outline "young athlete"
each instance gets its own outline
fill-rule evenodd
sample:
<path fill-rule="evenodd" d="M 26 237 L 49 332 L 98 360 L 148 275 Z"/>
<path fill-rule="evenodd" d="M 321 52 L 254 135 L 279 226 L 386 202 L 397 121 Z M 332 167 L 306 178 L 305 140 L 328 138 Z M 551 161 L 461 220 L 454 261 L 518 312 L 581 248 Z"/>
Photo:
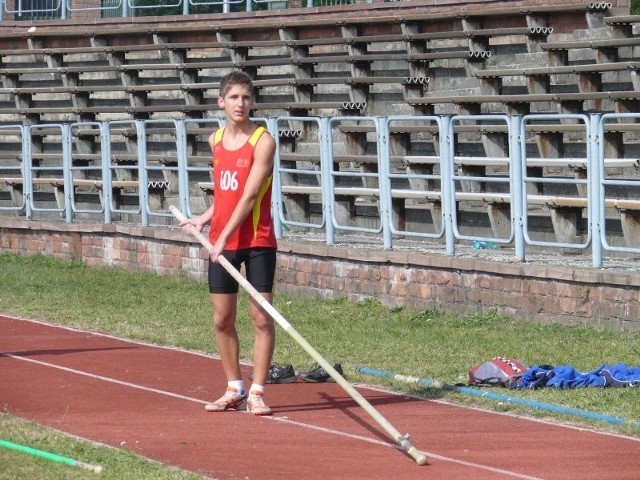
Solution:
<path fill-rule="evenodd" d="M 227 390 L 223 396 L 205 407 L 207 411 L 218 412 L 238 408 L 246 399 L 247 411 L 255 415 L 269 415 L 273 412 L 264 402 L 264 392 L 275 343 L 275 328 L 273 320 L 255 301 L 251 299 L 250 312 L 254 327 L 253 366 L 253 382 L 247 393 L 241 374 L 239 362 L 239 341 L 236 327 L 238 283 L 217 261 L 218 255 L 224 255 L 237 270 L 244 263 L 247 281 L 268 301 L 272 303 L 277 245 L 271 213 L 271 188 L 275 143 L 270 134 L 250 120 L 250 113 L 253 103 L 253 86 L 250 77 L 240 71 L 233 71 L 224 76 L 220 82 L 218 105 L 225 111 L 226 125 L 212 133 L 209 140 L 213 155 L 213 182 L 214 190 L 212 206 L 200 216 L 180 222 L 182 226 L 191 225 L 201 231 L 205 224 L 210 223 L 209 239 L 214 248 L 210 253 L 208 278 L 216 340 L 227 382 Z"/>

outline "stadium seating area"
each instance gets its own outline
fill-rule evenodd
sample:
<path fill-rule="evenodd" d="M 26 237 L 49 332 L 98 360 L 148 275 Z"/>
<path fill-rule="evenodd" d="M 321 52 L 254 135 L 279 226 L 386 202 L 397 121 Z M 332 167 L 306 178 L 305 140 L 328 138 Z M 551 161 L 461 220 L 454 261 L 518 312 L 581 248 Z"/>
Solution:
<path fill-rule="evenodd" d="M 280 153 L 277 186 L 282 192 L 282 222 L 298 229 L 318 229 L 327 221 L 322 176 L 329 176 L 336 225 L 346 231 L 379 234 L 384 223 L 383 182 L 389 181 L 392 231 L 398 236 L 416 235 L 440 241 L 448 214 L 453 215 L 460 238 L 488 237 L 511 244 L 514 151 L 521 149 L 525 156 L 522 186 L 527 193 L 528 228 L 536 241 L 584 248 L 592 234 L 591 191 L 606 191 L 601 202 L 611 244 L 638 248 L 637 225 L 640 211 L 637 183 L 640 85 L 638 79 L 639 17 L 619 14 L 611 3 L 517 1 L 435 5 L 427 1 L 348 5 L 314 9 L 198 16 L 185 23 L 181 17 L 150 17 L 133 22 L 42 22 L 0 30 L 0 215 L 48 216 L 57 211 L 71 221 L 96 219 L 168 223 L 161 213 L 167 202 L 182 204 L 190 213 L 205 208 L 210 192 L 208 134 L 220 121 L 216 100 L 219 78 L 234 67 L 253 76 L 256 89 L 255 117 L 277 133 Z M 443 189 L 442 142 L 450 145 L 452 166 Z M 601 148 L 602 171 L 598 181 L 589 171 L 594 148 Z M 594 115 L 612 116 L 597 133 Z M 453 119 L 448 138 L 443 138 L 442 118 Z M 519 133 L 510 122 L 513 117 L 525 119 Z M 454 192 L 448 207 L 443 210 L 443 197 Z"/>

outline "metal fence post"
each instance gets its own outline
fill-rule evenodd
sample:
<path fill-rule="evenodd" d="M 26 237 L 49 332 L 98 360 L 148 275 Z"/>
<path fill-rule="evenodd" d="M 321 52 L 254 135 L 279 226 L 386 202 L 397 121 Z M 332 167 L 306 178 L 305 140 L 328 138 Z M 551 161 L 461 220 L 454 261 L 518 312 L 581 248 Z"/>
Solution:
<path fill-rule="evenodd" d="M 63 124 L 61 133 L 62 145 L 62 152 L 63 156 L 62 160 L 63 168 L 63 178 L 64 184 L 63 189 L 64 205 L 65 219 L 67 223 L 72 223 L 72 192 L 74 188 L 72 170 L 70 126 L 69 124 Z"/>
<path fill-rule="evenodd" d="M 184 119 L 179 119 L 175 121 L 176 133 L 176 139 L 177 159 L 178 163 L 177 167 L 178 183 L 178 190 L 180 209 L 181 212 L 187 212 L 187 206 L 189 202 L 189 190 L 187 174 L 186 128 Z"/>
<path fill-rule="evenodd" d="M 379 185 L 380 193 L 379 206 L 383 237 L 383 245 L 384 249 L 392 249 L 392 234 L 390 225 L 391 221 L 392 206 L 391 182 L 389 177 L 390 171 L 390 141 L 389 126 L 387 121 L 387 117 L 379 117 L 375 119 L 377 135 L 378 151 L 379 165 L 378 163 L 379 175 Z"/>
<path fill-rule="evenodd" d="M 597 267 L 602 267 L 602 239 L 603 227 L 605 220 L 604 192 L 600 180 L 600 157 L 604 165 L 604 151 L 602 145 L 604 139 L 599 132 L 601 114 L 591 114 L 589 118 L 589 137 L 587 149 L 588 155 L 589 186 L 588 201 L 591 205 L 588 221 L 592 232 L 591 242 L 592 256 L 592 266 Z M 602 169 L 602 176 L 604 176 L 604 169 Z"/>
<path fill-rule="evenodd" d="M 456 204 L 455 195 L 455 190 L 452 179 L 453 173 L 453 163 L 454 159 L 453 144 L 451 136 L 452 126 L 452 121 L 451 117 L 443 117 L 440 123 L 440 136 L 439 140 L 440 150 L 441 180 L 443 220 L 445 235 L 446 254 L 455 255 L 455 241 L 453 219 L 453 210 Z"/>
<path fill-rule="evenodd" d="M 524 188 L 523 181 L 523 158 L 521 149 L 524 148 L 524 133 L 521 116 L 512 116 L 509 122 L 509 136 L 512 176 L 511 186 L 512 198 L 512 229 L 514 237 L 515 256 L 519 261 L 524 261 L 525 257 L 524 228 L 523 215 L 525 215 L 523 197 Z"/>
<path fill-rule="evenodd" d="M 320 131 L 319 135 L 320 145 L 320 152 L 322 187 L 322 207 L 325 213 L 326 223 L 326 243 L 330 245 L 335 243 L 335 228 L 333 220 L 334 215 L 332 198 L 333 194 L 332 189 L 332 177 L 331 175 L 332 165 L 330 145 L 331 141 L 329 118 L 323 116 L 320 120 Z"/>
<path fill-rule="evenodd" d="M 148 185 L 147 162 L 146 124 L 144 120 L 135 120 L 137 136 L 138 172 L 139 190 L 139 196 L 140 209 L 142 220 L 142 226 L 149 226 L 149 217 L 150 211 L 148 201 Z"/>
<path fill-rule="evenodd" d="M 108 121 L 102 121 L 100 127 L 100 133 L 102 149 L 101 152 L 102 169 L 103 193 L 105 224 L 110 224 L 112 221 L 112 199 L 111 176 L 111 168 L 110 164 L 111 154 L 111 140 Z"/>

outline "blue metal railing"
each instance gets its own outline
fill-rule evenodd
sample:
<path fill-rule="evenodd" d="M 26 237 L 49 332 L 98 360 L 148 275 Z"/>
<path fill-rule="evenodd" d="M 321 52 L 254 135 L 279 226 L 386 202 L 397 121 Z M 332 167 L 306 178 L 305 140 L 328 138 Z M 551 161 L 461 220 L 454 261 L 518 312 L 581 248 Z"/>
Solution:
<path fill-rule="evenodd" d="M 452 193 L 447 198 L 449 208 L 446 213 L 452 217 L 451 227 L 453 231 L 453 236 L 456 240 L 490 242 L 507 244 L 512 242 L 516 234 L 513 222 L 510 222 L 509 231 L 505 237 L 481 237 L 473 232 L 462 233 L 459 220 L 458 222 L 457 210 L 454 206 L 460 197 L 467 193 L 472 195 L 479 192 L 478 184 L 484 184 L 482 190 L 489 189 L 490 192 L 504 192 L 509 194 L 510 219 L 513 219 L 518 209 L 512 200 L 523 197 L 518 183 L 520 159 L 516 151 L 512 151 L 509 144 L 506 152 L 508 175 L 495 175 L 485 174 L 477 176 L 457 171 L 457 163 L 465 161 L 463 155 L 454 155 L 456 148 L 456 141 L 448 142 L 452 149 L 448 152 L 445 144 L 445 151 L 447 155 L 442 159 L 447 163 L 445 170 L 448 174 L 446 178 L 447 183 L 443 187 L 443 191 Z M 508 132 L 507 137 L 512 138 L 514 134 L 512 130 L 513 126 L 509 116 L 503 115 L 461 115 L 451 117 L 449 131 L 450 137 L 458 125 L 464 125 L 466 121 L 478 124 L 486 122 L 492 125 L 503 122 Z M 480 159 L 481 162 L 491 163 L 491 158 Z M 465 192 L 464 184 L 468 185 Z"/>
<path fill-rule="evenodd" d="M 640 255 L 640 179 L 634 174 L 637 158 L 605 158 L 604 138 L 609 124 L 637 124 L 640 114 L 568 115 L 492 115 L 353 117 L 297 117 L 255 118 L 256 122 L 265 125 L 277 141 L 273 183 L 273 211 L 278 237 L 286 237 L 288 229 L 297 228 L 325 235 L 327 245 L 335 243 L 338 235 L 365 235 L 390 250 L 400 237 L 422 242 L 445 242 L 447 254 L 455 255 L 457 246 L 474 240 L 514 247 L 515 258 L 524 262 L 527 250 L 536 247 L 559 251 L 569 249 L 591 254 L 593 267 L 602 267 L 604 254 Z M 204 144 L 210 132 L 224 124 L 224 120 L 157 119 L 0 127 L 2 135 L 14 135 L 22 144 L 21 152 L 5 153 L 0 164 L 0 213 L 23 213 L 27 219 L 59 213 L 69 224 L 82 214 L 109 224 L 116 219 L 162 226 L 172 222 L 165 204 L 152 204 L 149 189 L 151 179 L 168 179 L 165 200 L 179 205 L 185 215 L 199 214 L 203 207 L 200 184 L 210 182 L 211 167 L 206 153 L 195 159 L 195 143 Z M 578 137 L 584 156 L 551 158 L 532 154 L 527 137 L 535 134 L 541 123 L 570 125 Z M 459 138 L 471 126 L 483 132 L 498 131 L 505 137 L 502 156 L 472 156 Z M 495 217 L 504 223 L 481 235 L 461 221 L 460 202 L 469 202 L 479 211 L 499 210 Z M 581 234 L 575 238 L 558 235 L 540 238 L 529 217 L 548 210 Z M 432 138 L 432 151 L 404 152 L 396 137 L 406 127 Z M 88 179 L 102 192 L 101 205 L 80 205 L 76 191 L 77 185 L 92 186 Z M 345 152 L 345 131 L 365 131 L 369 142 L 358 153 Z M 418 205 L 420 213 L 432 208 L 431 223 L 426 216 L 410 223 L 403 211 Z M 113 196 L 119 185 L 135 190 L 128 204 L 119 204 Z M 352 211 L 355 205 L 367 208 L 367 223 L 343 213 Z M 487 167 L 486 174 L 463 172 L 464 165 Z M 45 189 L 56 192 L 56 206 L 42 198 Z M 298 217 L 292 209 L 291 197 L 307 199 L 299 205 Z M 579 167 L 579 175 L 561 174 L 561 167 Z M 154 131 L 165 132 L 160 154 Z M 90 136 L 95 140 L 78 148 L 78 138 Z M 534 168 L 545 169 L 545 174 L 532 172 Z M 540 183 L 551 191 L 540 191 Z"/>
<path fill-rule="evenodd" d="M 13 3 L 5 0 L 0 0 L 2 4 L 0 11 L 0 20 L 3 19 L 3 12 L 13 14 L 15 19 L 28 21 L 35 20 L 60 19 L 66 19 L 68 9 L 67 2 L 60 0 L 24 0 Z"/>
<path fill-rule="evenodd" d="M 439 239 L 445 235 L 445 220 L 451 212 L 446 212 L 441 208 L 432 205 L 431 212 L 434 231 L 417 231 L 408 227 L 406 223 L 402 225 L 402 212 L 398 211 L 403 205 L 393 198 L 396 196 L 402 197 L 416 191 L 421 191 L 428 195 L 439 196 L 442 189 L 442 183 L 451 177 L 450 173 L 435 169 L 435 164 L 440 165 L 440 159 L 434 155 L 427 155 L 404 157 L 405 170 L 391 171 L 382 178 L 383 184 L 390 193 L 391 199 L 391 209 L 388 213 L 389 217 L 389 231 L 385 237 L 385 245 L 391 247 L 393 236 Z M 393 146 L 387 133 L 393 128 L 402 128 L 406 126 L 414 126 L 422 124 L 426 127 L 435 126 L 438 132 L 443 132 L 439 142 L 446 142 L 445 119 L 437 116 L 427 117 L 397 116 L 392 118 L 386 117 L 381 136 L 383 144 L 388 144 L 390 148 L 383 148 L 382 153 L 386 157 L 381 160 L 383 164 L 391 164 L 394 154 L 403 155 L 407 153 L 404 148 L 397 152 L 393 152 Z"/>
<path fill-rule="evenodd" d="M 565 177 L 559 178 L 553 178 L 548 176 L 543 179 L 548 184 L 558 184 L 567 187 L 583 185 L 586 190 L 587 204 L 587 217 L 588 221 L 587 234 L 583 239 L 579 239 L 557 242 L 551 242 L 533 238 L 530 231 L 527 214 L 522 216 L 524 226 L 523 231 L 526 243 L 530 245 L 536 245 L 546 247 L 550 246 L 567 248 L 586 249 L 591 243 L 591 225 L 593 200 L 591 197 L 593 192 L 588 180 L 579 178 L 571 179 Z M 589 117 L 585 115 L 568 115 L 561 115 L 563 121 L 573 121 L 584 125 L 584 134 L 586 155 L 584 159 L 587 166 L 586 170 L 587 174 L 592 171 L 591 162 L 593 143 L 589 141 L 591 137 L 589 129 L 590 125 Z M 536 176 L 527 175 L 527 167 L 533 160 L 527 152 L 525 144 L 521 143 L 522 174 L 521 187 L 524 193 L 530 185 L 535 186 L 541 179 Z M 527 126 L 537 121 L 551 121 L 559 119 L 557 115 L 545 115 L 531 114 L 522 119 L 520 136 L 524 136 Z M 520 195 L 523 200 L 523 211 L 528 211 L 528 195 Z M 567 158 L 567 163 L 571 162 Z"/>
<path fill-rule="evenodd" d="M 25 127 L 21 125 L 5 125 L 0 127 L 0 134 L 9 136 L 14 145 L 21 145 L 20 152 L 8 152 L 0 163 L 0 177 L 9 179 L 14 178 L 18 178 L 20 184 L 13 186 L 9 185 L 9 194 L 12 200 L 4 204 L 0 203 L 0 212 L 4 211 L 8 211 L 16 213 L 24 211 L 26 207 L 25 199 L 22 186 L 25 175 L 25 165 L 24 158 L 27 158 L 27 144 L 24 140 L 25 134 Z"/>
<path fill-rule="evenodd" d="M 282 199 L 286 196 L 290 197 L 297 194 L 289 191 L 283 192 L 283 183 L 290 187 L 313 186 L 323 191 L 327 169 L 329 154 L 327 147 L 328 128 L 327 119 L 315 117 L 290 117 L 276 119 L 275 131 L 288 131 L 290 123 L 295 122 L 313 143 L 317 143 L 321 147 L 316 151 L 310 152 L 307 161 L 303 164 L 287 159 L 287 150 L 280 135 L 275 135 L 277 146 L 275 158 L 275 172 L 273 184 L 273 190 L 280 193 L 280 195 L 274 195 L 274 211 L 278 217 L 276 221 L 277 232 L 282 233 L 281 225 L 323 230 L 328 228 L 327 219 L 327 212 L 331 211 L 331 205 L 326 202 L 322 202 L 322 209 L 318 218 L 311 218 L 310 212 L 294 217 L 289 210 L 296 208 L 292 201 L 287 209 Z M 322 196 L 323 200 L 330 197 Z M 327 231 L 332 233 L 332 229 Z"/>
<path fill-rule="evenodd" d="M 27 126 L 23 141 L 29 138 L 29 142 L 25 145 L 24 167 L 24 180 L 23 184 L 27 215 L 30 219 L 34 212 L 57 212 L 64 215 L 68 223 L 72 221 L 70 208 L 68 202 L 71 177 L 71 171 L 69 157 L 68 146 L 69 125 L 61 124 L 45 124 Z M 34 142 L 33 138 L 41 138 L 46 132 L 47 136 L 57 137 L 61 147 L 60 151 L 52 153 L 48 159 L 41 158 L 41 152 L 35 150 L 41 141 Z M 39 191 L 49 185 L 53 187 L 57 200 L 57 206 L 52 206 L 47 202 L 39 200 Z"/>
<path fill-rule="evenodd" d="M 198 182 L 203 177 L 210 177 L 211 169 L 211 163 L 210 159 L 204 163 L 193 159 L 188 153 L 187 139 L 187 135 L 202 137 L 202 142 L 206 141 L 210 132 L 224 125 L 223 119 L 202 119 L 194 120 L 188 119 L 187 120 L 176 122 L 178 151 L 179 153 L 178 176 L 180 183 L 180 206 L 182 211 L 189 217 L 200 212 L 194 212 L 195 204 L 191 201 L 198 189 Z M 203 130 L 207 133 L 195 133 Z"/>
<path fill-rule="evenodd" d="M 83 152 L 78 151 L 78 144 L 74 140 L 75 136 L 84 131 L 91 130 L 95 130 L 97 141 L 93 143 L 93 148 L 102 154 L 107 140 L 107 136 L 105 130 L 106 125 L 99 122 L 91 123 L 74 123 L 69 126 L 69 132 L 63 152 L 71 157 L 66 164 L 70 165 L 71 175 L 72 182 L 80 179 L 101 181 L 106 177 L 109 159 L 109 155 L 101 155 L 101 162 L 92 162 L 83 157 Z M 107 211 L 102 204 L 102 202 L 98 202 L 90 206 L 81 206 L 75 188 L 71 188 L 68 194 L 70 208 L 73 215 L 86 213 L 87 214 L 103 214 Z"/>
<path fill-rule="evenodd" d="M 604 114 L 595 116 L 592 123 L 593 130 L 592 134 L 594 149 L 592 161 L 593 197 L 591 201 L 593 216 L 592 222 L 594 226 L 594 245 L 593 249 L 594 265 L 598 266 L 602 265 L 602 251 L 636 253 L 640 248 L 640 215 L 632 208 L 626 208 L 625 200 L 636 200 L 640 191 L 640 178 L 614 178 L 606 172 L 605 145 L 602 140 L 605 134 L 605 126 L 609 123 L 615 123 L 626 119 L 637 123 L 640 118 L 640 114 Z M 607 218 L 606 213 L 608 193 L 608 189 L 615 187 L 629 192 L 629 196 L 625 199 L 621 200 L 617 207 L 621 210 L 621 214 L 629 217 L 622 225 L 623 229 L 628 228 L 625 237 L 631 240 L 632 245 L 623 246 L 613 244 L 607 234 Z"/>
<path fill-rule="evenodd" d="M 94 5 L 81 4 L 76 6 L 72 0 L 26 0 L 14 3 L 7 0 L 0 0 L 0 20 L 4 19 L 5 14 L 11 14 L 15 20 L 29 20 L 62 19 L 72 18 L 74 13 L 92 10 L 99 10 L 102 18 L 131 17 L 150 15 L 158 16 L 167 15 L 182 15 L 212 13 L 227 13 L 233 11 L 248 11 L 271 9 L 284 9 L 292 7 L 289 0 L 172 0 L 168 1 L 152 0 L 104 0 Z M 348 4 L 354 4 L 355 0 L 303 0 L 296 6 L 310 8 Z M 371 4 L 373 0 L 367 1 Z"/>
<path fill-rule="evenodd" d="M 376 163 L 377 168 L 341 169 L 334 160 L 336 142 L 328 142 L 328 155 L 323 170 L 325 174 L 325 198 L 327 198 L 331 221 L 335 229 L 350 232 L 377 234 L 388 231 L 386 211 L 388 211 L 390 200 L 389 193 L 381 187 L 384 183 L 382 178 L 388 175 L 387 171 L 388 161 L 382 156 L 384 151 L 380 142 L 381 138 L 380 117 L 358 117 L 359 124 L 371 124 L 376 130 L 376 155 L 379 159 Z M 339 198 L 343 189 L 352 189 L 356 192 L 360 190 L 379 199 L 378 209 L 379 213 L 378 220 L 374 225 L 367 225 L 359 226 L 348 220 L 348 215 L 339 215 L 339 210 L 345 210 L 338 205 L 344 201 Z M 330 119 L 328 127 L 331 132 L 338 129 L 342 122 L 352 121 L 352 117 L 335 117 Z M 346 200 L 348 210 L 353 199 L 351 195 L 348 200 Z"/>

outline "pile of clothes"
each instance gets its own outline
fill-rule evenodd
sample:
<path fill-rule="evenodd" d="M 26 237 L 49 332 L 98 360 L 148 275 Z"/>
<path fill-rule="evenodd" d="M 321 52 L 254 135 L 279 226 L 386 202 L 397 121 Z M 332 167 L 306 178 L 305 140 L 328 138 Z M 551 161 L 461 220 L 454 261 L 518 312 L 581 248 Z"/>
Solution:
<path fill-rule="evenodd" d="M 509 388 L 520 388 L 533 389 L 545 387 L 564 389 L 587 387 L 613 387 L 617 388 L 632 387 L 640 387 L 640 367 L 630 367 L 624 364 L 608 365 L 604 364 L 592 371 L 584 372 L 577 371 L 574 367 L 568 365 L 560 366 L 540 365 L 531 367 L 520 376 L 509 384 Z"/>

